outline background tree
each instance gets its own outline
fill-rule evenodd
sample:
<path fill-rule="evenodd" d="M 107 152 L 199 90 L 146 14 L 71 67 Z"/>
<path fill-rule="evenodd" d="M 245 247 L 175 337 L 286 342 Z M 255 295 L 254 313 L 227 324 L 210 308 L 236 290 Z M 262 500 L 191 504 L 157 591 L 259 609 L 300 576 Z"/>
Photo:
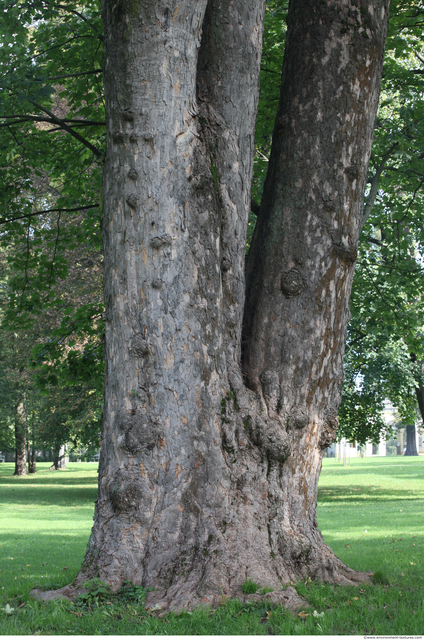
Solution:
<path fill-rule="evenodd" d="M 383 402 L 389 397 L 405 424 L 413 425 L 422 390 L 421 361 L 423 357 L 422 344 L 424 320 L 421 303 L 424 283 L 422 266 L 424 158 L 422 154 L 423 140 L 423 70 L 422 7 L 416 2 L 391 2 L 391 15 L 387 40 L 381 96 L 368 178 L 368 189 L 364 209 L 363 226 L 351 300 L 352 319 L 348 331 L 345 360 L 346 377 L 344 383 L 338 436 L 364 443 L 369 439 L 377 443 L 381 436 L 390 432 L 382 417 Z"/>

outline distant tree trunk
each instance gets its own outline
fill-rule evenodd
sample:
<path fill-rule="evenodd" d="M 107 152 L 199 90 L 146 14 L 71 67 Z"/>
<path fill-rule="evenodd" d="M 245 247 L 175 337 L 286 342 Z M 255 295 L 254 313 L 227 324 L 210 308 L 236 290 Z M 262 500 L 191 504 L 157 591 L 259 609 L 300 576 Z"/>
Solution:
<path fill-rule="evenodd" d="M 369 578 L 346 567 L 324 543 L 316 522 L 317 485 L 323 453 L 335 436 L 342 378 L 342 362 L 348 307 L 379 88 L 389 0 L 330 2 L 291 0 L 280 103 L 267 182 L 247 269 L 247 299 L 244 328 L 243 371 L 241 367 L 242 321 L 245 297 L 245 241 L 250 198 L 264 0 L 197 0 L 114 3 L 103 0 L 108 147 L 103 184 L 103 231 L 105 256 L 106 380 L 98 496 L 93 527 L 84 563 L 75 586 L 94 576 L 106 581 L 116 590 L 127 580 L 153 588 L 147 606 L 174 607 L 219 602 L 222 597 L 237 595 L 246 576 L 261 585 L 275 588 L 307 576 L 350 585 Z"/>
<path fill-rule="evenodd" d="M 416 429 L 414 424 L 406 425 L 406 447 L 405 456 L 419 456 L 417 449 L 416 442 Z"/>
<path fill-rule="evenodd" d="M 32 422 L 31 436 L 32 444 L 30 456 L 28 458 L 28 469 L 29 473 L 36 473 L 36 436 L 35 421 L 33 417 Z"/>
<path fill-rule="evenodd" d="M 26 409 L 24 400 L 20 400 L 16 406 L 15 421 L 15 445 L 16 449 L 15 462 L 15 468 L 14 475 L 22 476 L 27 474 L 26 461 L 26 446 L 27 432 Z"/>
<path fill-rule="evenodd" d="M 31 449 L 31 456 L 29 462 L 29 473 L 36 473 L 36 450 L 34 444 Z"/>
<path fill-rule="evenodd" d="M 64 445 L 60 445 L 59 449 L 55 452 L 54 456 L 53 465 L 55 470 L 62 469 L 66 469 L 65 451 L 65 447 Z"/>

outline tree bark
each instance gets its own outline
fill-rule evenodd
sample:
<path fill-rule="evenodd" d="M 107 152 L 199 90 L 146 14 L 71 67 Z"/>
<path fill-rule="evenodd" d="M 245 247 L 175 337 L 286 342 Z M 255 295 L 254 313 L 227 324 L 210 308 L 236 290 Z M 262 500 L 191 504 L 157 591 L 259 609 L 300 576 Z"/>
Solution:
<path fill-rule="evenodd" d="M 273 138 L 272 151 L 259 216 L 247 262 L 247 296 L 244 320 L 243 366 L 246 383 L 262 400 L 263 412 L 291 442 L 291 451 L 280 472 L 273 464 L 275 516 L 270 522 L 271 547 L 295 573 L 297 565 L 314 577 L 337 582 L 351 579 L 351 573 L 325 548 L 316 521 L 317 487 L 323 453 L 335 438 L 343 377 L 343 354 L 349 311 L 349 299 L 363 214 L 363 201 L 379 92 L 389 2 L 335 2 L 323 3 L 300 0 L 292 4 L 283 67 L 280 101 Z"/>
<path fill-rule="evenodd" d="M 245 295 L 244 262 L 259 76 L 264 0 L 197 0 L 115 3 L 103 1 L 108 146 L 103 185 L 103 231 L 105 256 L 106 378 L 98 497 L 87 555 L 74 587 L 95 576 L 117 589 L 127 580 L 156 589 L 148 595 L 148 606 L 179 608 L 204 603 L 218 604 L 222 597 L 238 595 L 247 576 L 261 586 L 274 587 L 274 598 L 282 598 L 281 585 L 307 576 L 350 584 L 368 577 L 346 568 L 323 542 L 316 523 L 316 496 L 322 453 L 334 437 L 342 375 L 341 366 L 350 290 L 381 71 L 388 2 L 291 2 L 280 106 L 260 221 L 249 257 L 242 379 L 241 332 Z"/>
<path fill-rule="evenodd" d="M 27 474 L 26 461 L 26 447 L 27 431 L 26 410 L 24 401 L 20 400 L 16 406 L 15 421 L 15 448 L 16 452 L 15 461 L 15 468 L 14 475 L 23 476 Z"/>
<path fill-rule="evenodd" d="M 405 456 L 419 456 L 417 449 L 416 442 L 416 429 L 414 424 L 410 424 L 406 426 L 406 447 Z"/>

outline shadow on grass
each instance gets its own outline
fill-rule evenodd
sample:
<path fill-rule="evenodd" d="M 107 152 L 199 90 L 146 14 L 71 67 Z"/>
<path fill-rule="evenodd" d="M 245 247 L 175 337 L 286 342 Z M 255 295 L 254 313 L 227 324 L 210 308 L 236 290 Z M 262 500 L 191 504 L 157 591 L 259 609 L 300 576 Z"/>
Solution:
<path fill-rule="evenodd" d="M 329 500 L 336 503 L 341 501 L 346 502 L 358 503 L 362 502 L 367 503 L 371 500 L 380 500 L 390 503 L 398 500 L 405 501 L 421 500 L 424 498 L 419 493 L 404 489 L 385 488 L 369 485 L 365 486 L 347 488 L 345 485 L 332 485 L 331 488 L 319 488 L 318 493 L 318 504 Z"/>
<path fill-rule="evenodd" d="M 416 479 L 421 480 L 424 472 L 424 456 L 412 457 L 400 457 L 388 457 L 374 458 L 370 460 L 364 459 L 353 458 L 351 466 L 345 466 L 336 460 L 329 460 L 323 467 L 323 471 L 322 475 L 328 478 L 336 476 L 346 477 L 347 475 L 352 477 L 357 476 L 369 475 L 386 476 L 387 478 L 412 479 Z M 363 483 L 362 477 L 360 482 Z"/>
<path fill-rule="evenodd" d="M 20 506 L 26 505 L 51 506 L 59 507 L 66 506 L 86 507 L 88 505 L 92 506 L 97 496 L 97 474 L 87 477 L 87 473 L 92 471 L 82 467 L 80 470 L 58 471 L 41 470 L 37 475 L 29 475 L 21 477 L 0 474 L 0 503 L 7 505 L 16 504 Z"/>
<path fill-rule="evenodd" d="M 97 496 L 97 486 L 85 487 L 66 485 L 66 492 L 61 487 L 53 486 L 44 486 L 41 491 L 35 487 L 28 490 L 27 488 L 20 490 L 20 486 L 13 489 L 0 487 L 0 503 L 7 505 L 16 503 L 20 505 L 32 505 L 53 506 L 57 507 L 66 506 L 84 507 L 88 504 L 94 506 L 94 502 Z"/>

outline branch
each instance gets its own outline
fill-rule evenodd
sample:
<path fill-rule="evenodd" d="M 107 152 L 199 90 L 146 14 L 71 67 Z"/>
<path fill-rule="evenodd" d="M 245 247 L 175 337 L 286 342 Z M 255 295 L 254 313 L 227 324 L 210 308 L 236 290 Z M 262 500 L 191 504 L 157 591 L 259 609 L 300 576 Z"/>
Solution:
<path fill-rule="evenodd" d="M 84 72 L 69 74 L 61 75 L 45 78 L 46 79 L 40 78 L 35 78 L 35 81 L 40 81 L 42 82 L 55 80 L 68 78 L 82 76 L 90 74 L 95 74 L 102 73 L 102 69 L 94 69 L 96 70 L 91 70 Z"/>
<path fill-rule="evenodd" d="M 265 71 L 266 72 L 275 74 L 279 76 L 281 76 L 281 73 L 270 69 L 264 68 L 266 67 L 261 67 L 261 71 Z"/>
<path fill-rule="evenodd" d="M 69 133 L 74 137 L 81 143 L 87 147 L 99 158 L 103 157 L 103 153 L 77 132 L 67 125 L 65 121 L 55 116 L 52 112 L 33 101 L 30 101 L 32 104 L 42 111 L 49 115 L 53 122 Z"/>
<path fill-rule="evenodd" d="M 391 154 L 394 150 L 399 144 L 399 142 L 395 142 L 389 149 L 383 157 L 380 164 L 377 168 L 375 174 L 370 182 L 371 186 L 370 193 L 367 200 L 366 204 L 364 208 L 364 212 L 362 222 L 362 227 L 364 226 L 368 219 L 371 213 L 372 208 L 374 205 L 378 193 L 379 181 L 384 168 L 387 161 Z"/>
<path fill-rule="evenodd" d="M 52 118 L 48 118 L 39 116 L 28 115 L 22 114 L 24 115 L 12 115 L 0 116 L 0 120 L 3 119 L 7 119 L 20 118 L 11 122 L 0 123 L 0 127 L 11 126 L 21 123 L 29 121 L 42 122 L 46 122 L 52 124 L 57 124 Z M 105 126 L 107 122 L 103 121 L 95 121 L 76 119 L 69 119 L 65 118 L 62 122 L 67 123 L 74 124 L 77 126 Z"/>
<path fill-rule="evenodd" d="M 260 206 L 255 200 L 251 199 L 250 210 L 257 216 L 259 215 L 260 207 Z"/>
<path fill-rule="evenodd" d="M 69 8 L 63 5 L 49 2 L 46 1 L 46 4 L 54 4 L 55 9 L 58 8 L 62 9 L 67 12 L 72 13 L 76 15 L 82 19 L 85 22 L 98 34 L 98 38 L 102 41 L 103 41 L 103 37 L 95 26 L 91 23 L 89 21 L 84 15 L 73 9 L 69 9 Z"/>
<path fill-rule="evenodd" d="M 362 239 L 369 241 L 367 242 L 373 243 L 377 245 L 381 245 L 383 243 L 380 240 L 373 238 L 369 236 L 366 236 Z"/>
<path fill-rule="evenodd" d="M 100 207 L 98 204 L 94 205 L 81 206 L 73 208 L 55 208 L 44 210 L 37 211 L 27 214 L 11 218 L 0 218 L 0 224 L 4 224 L 9 222 L 13 222 L 21 219 L 30 218 L 34 216 L 43 214 L 47 213 L 60 212 L 72 212 L 86 210 Z"/>

